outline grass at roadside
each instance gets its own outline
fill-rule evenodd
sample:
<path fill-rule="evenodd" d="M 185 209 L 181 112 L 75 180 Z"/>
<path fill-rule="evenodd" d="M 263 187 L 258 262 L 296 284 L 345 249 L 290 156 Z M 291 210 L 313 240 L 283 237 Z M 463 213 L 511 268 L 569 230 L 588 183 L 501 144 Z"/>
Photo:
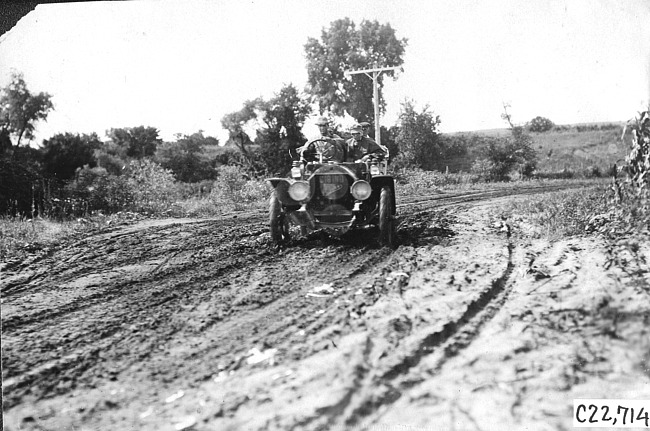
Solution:
<path fill-rule="evenodd" d="M 524 198 L 511 200 L 494 215 L 498 218 L 506 218 L 518 226 L 517 232 L 534 237 L 555 240 L 565 237 L 585 234 L 587 227 L 594 216 L 605 213 L 609 210 L 607 195 L 608 186 L 604 184 L 600 185 L 530 196 Z"/>
<path fill-rule="evenodd" d="M 435 171 L 426 171 L 417 168 L 395 172 L 397 198 L 440 193 L 452 193 L 468 191 L 480 191 L 500 189 L 508 189 L 516 187 L 536 185 L 563 185 L 580 183 L 589 184 L 601 183 L 608 180 L 598 178 L 538 179 L 518 180 L 506 182 L 479 182 L 474 175 L 467 173 L 443 173 Z"/>
<path fill-rule="evenodd" d="M 0 221 L 0 262 L 6 261 L 4 259 L 19 257 L 36 248 L 41 248 L 56 244 L 62 238 L 67 237 L 74 233 L 78 232 L 84 225 L 77 222 L 58 222 L 41 219 L 31 220 L 22 220 L 18 218 L 2 218 Z"/>
<path fill-rule="evenodd" d="M 91 217 L 61 221 L 37 218 L 33 219 L 23 219 L 11 217 L 0 217 L 0 264 L 12 260 L 22 259 L 32 252 L 57 246 L 62 242 L 84 235 L 88 233 L 117 225 L 128 223 L 144 217 L 133 213 L 119 213 L 110 216 L 98 215 Z"/>

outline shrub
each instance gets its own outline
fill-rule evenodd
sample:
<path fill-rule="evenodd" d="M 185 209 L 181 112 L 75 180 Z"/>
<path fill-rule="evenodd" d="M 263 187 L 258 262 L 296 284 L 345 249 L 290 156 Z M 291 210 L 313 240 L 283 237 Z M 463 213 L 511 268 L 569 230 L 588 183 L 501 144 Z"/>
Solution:
<path fill-rule="evenodd" d="M 539 116 L 537 116 L 530 121 L 528 125 L 529 131 L 534 132 L 541 133 L 546 132 L 552 130 L 555 126 L 553 122 L 547 118 Z"/>
<path fill-rule="evenodd" d="M 521 128 L 512 128 L 512 137 L 504 138 L 483 137 L 480 142 L 484 146 L 480 150 L 480 156 L 473 164 L 471 170 L 472 174 L 476 175 L 478 179 L 485 181 L 504 181 L 509 180 L 511 175 L 515 174 L 520 177 L 531 177 L 535 169 L 537 162 L 537 156 L 535 151 L 532 146 L 533 142 L 531 138 L 523 132 Z"/>
<path fill-rule="evenodd" d="M 156 153 L 156 161 L 163 167 L 172 171 L 178 181 L 186 183 L 193 183 L 205 180 L 213 180 L 216 176 L 216 172 L 207 156 L 205 154 L 203 143 L 206 139 L 200 134 L 180 137 L 176 142 L 165 142 L 158 146 Z"/>
<path fill-rule="evenodd" d="M 119 211 L 130 211 L 149 214 L 162 214 L 167 212 L 179 195 L 179 189 L 172 173 L 149 159 L 133 160 L 125 168 L 122 176 L 111 175 L 105 168 L 93 168 L 85 167 L 77 172 L 76 179 L 65 187 L 65 194 L 59 199 L 52 199 L 50 205 L 50 214 L 59 217 L 72 215 L 77 216 L 86 215 L 99 211 L 109 213 L 115 213 Z"/>
<path fill-rule="evenodd" d="M 107 213 L 114 213 L 131 207 L 134 200 L 133 194 L 128 185 L 126 178 L 119 176 L 110 175 L 105 168 L 93 168 L 85 167 L 77 171 L 76 180 L 66 185 L 64 194 L 61 199 L 52 199 L 50 203 L 49 216 L 61 218 L 67 216 L 83 216 L 93 212 L 99 211 Z"/>
<path fill-rule="evenodd" d="M 632 144 L 624 165 L 614 178 L 612 188 L 613 194 L 610 195 L 610 209 L 608 213 L 599 215 L 593 222 L 591 228 L 603 234 L 609 240 L 609 265 L 615 263 L 624 268 L 631 262 L 639 262 L 645 259 L 639 252 L 641 243 L 647 243 L 650 237 L 650 110 L 641 113 L 632 126 Z"/>
<path fill-rule="evenodd" d="M 215 182 L 210 195 L 210 199 L 215 205 L 228 208 L 232 207 L 236 210 L 240 210 L 252 205 L 265 203 L 269 195 L 269 189 L 263 181 L 250 179 L 242 168 L 234 166 L 223 166 L 219 168 L 219 176 Z"/>
<path fill-rule="evenodd" d="M 131 210 L 136 212 L 155 213 L 165 212 L 176 199 L 179 191 L 173 174 L 170 170 L 166 170 L 156 163 L 148 159 L 132 160 L 126 168 L 126 182 L 129 192 L 133 195 L 133 200 L 131 206 Z"/>

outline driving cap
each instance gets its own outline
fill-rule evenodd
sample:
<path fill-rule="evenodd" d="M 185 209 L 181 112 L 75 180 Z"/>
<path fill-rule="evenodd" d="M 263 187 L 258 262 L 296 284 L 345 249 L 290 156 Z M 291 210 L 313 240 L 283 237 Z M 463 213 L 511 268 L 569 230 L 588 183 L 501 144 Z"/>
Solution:
<path fill-rule="evenodd" d="M 350 132 L 352 133 L 356 132 L 360 133 L 362 130 L 362 126 L 359 124 L 355 124 L 350 128 Z"/>
<path fill-rule="evenodd" d="M 370 123 L 366 122 L 362 122 L 358 124 L 361 126 L 359 127 L 370 127 Z"/>
<path fill-rule="evenodd" d="M 317 119 L 315 124 L 319 126 L 322 125 L 327 125 L 329 124 L 329 120 L 325 117 L 322 117 L 322 116 L 318 118 Z"/>

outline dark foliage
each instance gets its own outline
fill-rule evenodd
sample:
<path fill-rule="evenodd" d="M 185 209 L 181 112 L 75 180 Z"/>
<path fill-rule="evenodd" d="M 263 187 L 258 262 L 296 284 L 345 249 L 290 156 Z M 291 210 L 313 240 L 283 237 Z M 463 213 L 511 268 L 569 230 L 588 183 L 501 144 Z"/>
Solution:
<path fill-rule="evenodd" d="M 530 132 L 541 133 L 549 131 L 554 129 L 555 125 L 552 121 L 545 117 L 537 116 L 531 120 L 528 124 L 528 129 Z"/>
<path fill-rule="evenodd" d="M 159 138 L 157 129 L 153 127 L 138 126 L 129 128 L 116 128 L 108 130 L 107 135 L 113 143 L 120 147 L 126 156 L 138 159 L 146 157 L 150 157 L 154 155 L 158 146 L 163 141 Z"/>
<path fill-rule="evenodd" d="M 69 133 L 55 135 L 49 139 L 43 141 L 42 156 L 44 174 L 49 177 L 56 178 L 59 180 L 68 180 L 73 178 L 77 169 L 87 165 L 90 167 L 96 166 L 95 151 L 101 147 L 101 142 L 96 134 L 86 135 L 74 135 Z"/>
<path fill-rule="evenodd" d="M 216 139 L 203 137 L 203 133 L 199 132 L 194 134 L 179 136 L 177 142 L 166 142 L 159 146 L 156 155 L 155 159 L 163 168 L 171 170 L 174 174 L 177 180 L 187 183 L 192 183 L 216 178 L 217 173 L 211 162 L 204 154 L 204 146 L 213 144 Z"/>

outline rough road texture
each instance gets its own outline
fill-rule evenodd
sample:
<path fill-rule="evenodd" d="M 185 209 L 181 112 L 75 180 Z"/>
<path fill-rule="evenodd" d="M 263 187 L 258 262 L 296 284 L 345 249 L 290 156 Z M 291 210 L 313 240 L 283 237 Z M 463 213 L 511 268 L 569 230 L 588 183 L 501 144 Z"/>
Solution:
<path fill-rule="evenodd" d="M 398 249 L 378 248 L 373 230 L 336 240 L 314 234 L 279 248 L 272 246 L 263 213 L 207 221 L 161 221 L 98 234 L 3 269 L 2 280 L 2 346 L 5 428 L 12 430 L 239 430 L 420 429 L 535 430 L 571 428 L 573 398 L 615 398 L 650 399 L 650 277 L 642 249 L 625 267 L 608 266 L 603 244 L 595 239 L 572 239 L 554 243 L 531 239 L 516 221 L 491 219 L 508 194 L 544 191 L 528 189 L 419 199 L 399 205 Z"/>

